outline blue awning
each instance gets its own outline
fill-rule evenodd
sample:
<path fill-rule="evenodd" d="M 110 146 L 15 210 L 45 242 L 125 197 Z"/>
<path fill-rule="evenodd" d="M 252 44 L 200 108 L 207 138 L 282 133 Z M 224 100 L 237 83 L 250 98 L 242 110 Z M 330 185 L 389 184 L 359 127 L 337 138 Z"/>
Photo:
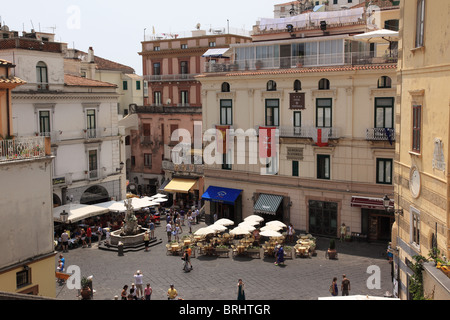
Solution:
<path fill-rule="evenodd" d="M 212 186 L 210 186 L 202 196 L 202 199 L 209 201 L 222 203 L 234 205 L 234 204 L 236 200 L 243 190 L 234 189 Z"/>

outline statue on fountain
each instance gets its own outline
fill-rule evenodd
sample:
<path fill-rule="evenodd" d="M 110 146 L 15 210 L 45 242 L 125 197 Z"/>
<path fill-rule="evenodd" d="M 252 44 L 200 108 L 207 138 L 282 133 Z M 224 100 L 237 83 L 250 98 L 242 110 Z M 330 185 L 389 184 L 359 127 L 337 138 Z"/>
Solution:
<path fill-rule="evenodd" d="M 136 235 L 138 232 L 139 227 L 137 218 L 135 216 L 132 204 L 132 198 L 124 200 L 124 204 L 127 210 L 126 211 L 124 225 L 122 229 L 121 236 L 125 236 Z"/>

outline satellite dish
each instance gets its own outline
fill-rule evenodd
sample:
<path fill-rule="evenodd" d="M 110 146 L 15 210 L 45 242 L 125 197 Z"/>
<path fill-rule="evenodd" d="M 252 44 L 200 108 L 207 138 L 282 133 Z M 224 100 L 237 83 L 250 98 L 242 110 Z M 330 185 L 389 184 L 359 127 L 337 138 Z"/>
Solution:
<path fill-rule="evenodd" d="M 199 30 L 200 30 L 201 26 L 201 24 L 199 23 L 196 24 L 196 29 Z"/>

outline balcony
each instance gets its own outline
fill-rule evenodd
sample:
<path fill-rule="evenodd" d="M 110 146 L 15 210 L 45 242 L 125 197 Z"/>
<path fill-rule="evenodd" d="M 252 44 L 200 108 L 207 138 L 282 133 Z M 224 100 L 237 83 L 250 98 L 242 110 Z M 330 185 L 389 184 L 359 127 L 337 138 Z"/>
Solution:
<path fill-rule="evenodd" d="M 293 127 L 282 126 L 278 127 L 279 133 L 279 137 L 286 138 L 294 138 L 313 139 L 317 138 L 318 133 L 318 129 L 322 129 L 326 139 L 337 139 L 341 138 L 340 130 L 336 127 L 328 128 L 306 127 Z M 256 129 L 257 135 L 259 135 L 259 131 L 260 125 Z"/>
<path fill-rule="evenodd" d="M 205 72 L 208 73 L 257 70 L 287 69 L 307 67 L 345 66 L 389 64 L 397 63 L 398 59 L 398 53 L 393 51 L 391 55 L 377 55 L 373 52 L 350 52 L 339 54 L 322 54 L 307 56 L 297 56 L 281 57 L 262 59 L 254 59 L 238 60 L 220 63 L 205 62 Z"/>
<path fill-rule="evenodd" d="M 395 136 L 395 129 L 389 128 L 370 128 L 366 130 L 366 140 L 369 141 L 395 141 L 396 137 Z"/>
<path fill-rule="evenodd" d="M 130 113 L 143 114 L 141 113 L 148 114 L 201 114 L 202 110 L 201 106 L 193 106 L 184 104 L 179 106 L 166 106 L 162 105 L 139 106 L 135 105 L 130 105 Z"/>
<path fill-rule="evenodd" d="M 86 140 L 101 139 L 116 136 L 120 133 L 118 127 L 113 127 L 111 128 L 101 128 L 78 130 L 73 131 L 67 130 L 57 130 L 49 132 L 35 132 L 34 136 L 41 137 L 50 137 L 53 144 L 65 141 L 78 140 Z"/>
<path fill-rule="evenodd" d="M 21 138 L 17 138 L 12 140 L 0 140 L 0 163 L 11 161 L 24 160 L 36 159 L 41 158 L 46 156 L 46 146 L 44 137 L 25 137 Z"/>
<path fill-rule="evenodd" d="M 144 80 L 148 81 L 149 82 L 157 82 L 176 81 L 191 81 L 195 80 L 195 76 L 200 75 L 198 74 L 168 74 L 166 75 L 148 75 L 144 76 Z"/>

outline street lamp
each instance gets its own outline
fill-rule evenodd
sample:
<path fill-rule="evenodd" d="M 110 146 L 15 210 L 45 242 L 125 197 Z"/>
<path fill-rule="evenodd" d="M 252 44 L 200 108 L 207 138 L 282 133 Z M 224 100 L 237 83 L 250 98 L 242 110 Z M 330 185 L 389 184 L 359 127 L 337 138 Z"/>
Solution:
<path fill-rule="evenodd" d="M 60 213 L 60 218 L 63 223 L 67 223 L 68 219 L 68 214 L 64 209 L 63 212 Z"/>
<path fill-rule="evenodd" d="M 385 208 L 386 212 L 390 212 L 396 214 L 398 214 L 402 216 L 404 215 L 403 210 L 404 209 L 395 209 L 395 208 L 390 206 L 390 202 L 391 202 L 390 198 L 386 195 L 385 196 L 383 199 L 383 204 Z"/>

